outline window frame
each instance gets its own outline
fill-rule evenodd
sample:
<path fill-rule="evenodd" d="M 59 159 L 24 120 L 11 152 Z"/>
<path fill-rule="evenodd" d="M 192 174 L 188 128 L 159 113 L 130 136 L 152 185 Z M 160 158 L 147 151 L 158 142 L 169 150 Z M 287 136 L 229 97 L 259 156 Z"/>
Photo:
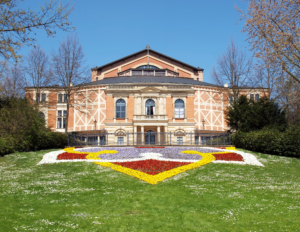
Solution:
<path fill-rule="evenodd" d="M 60 103 L 64 102 L 62 100 L 63 94 L 59 93 L 58 96 L 57 102 Z"/>
<path fill-rule="evenodd" d="M 66 126 L 67 110 L 57 110 L 57 121 L 56 125 L 57 129 L 65 129 L 66 127 Z"/>
<path fill-rule="evenodd" d="M 179 98 L 175 100 L 174 105 L 174 118 L 177 119 L 184 119 L 185 117 L 185 101 L 183 99 Z M 183 108 L 177 108 L 176 106 L 176 102 L 179 102 L 177 101 L 182 101 L 183 105 Z M 176 109 L 180 110 L 179 111 L 179 113 L 177 116 Z"/>
<path fill-rule="evenodd" d="M 124 137 L 118 136 L 120 137 L 116 137 L 118 138 L 117 144 L 120 145 L 124 145 Z"/>
<path fill-rule="evenodd" d="M 177 139 L 177 145 L 183 145 L 183 137 L 182 136 L 178 136 Z"/>
<path fill-rule="evenodd" d="M 154 69 L 152 70 L 161 69 L 158 67 L 153 65 L 149 65 L 149 68 L 147 67 L 148 65 L 147 64 L 145 65 L 141 65 L 135 68 L 137 69 Z"/>
<path fill-rule="evenodd" d="M 118 98 L 115 102 L 115 118 L 118 119 L 126 119 L 126 117 L 127 109 L 126 111 L 127 106 L 126 101 L 122 98 Z M 117 107 L 123 107 L 121 106 L 123 105 L 118 106 L 117 104 L 118 104 L 118 101 L 122 101 L 124 102 L 124 111 L 120 110 L 122 109 L 120 108 L 119 112 L 117 109 Z M 118 112 L 120 114 L 120 116 L 118 116 Z M 124 117 L 121 117 L 123 116 L 122 113 L 124 114 Z M 119 103 L 121 104 L 120 102 Z"/>
<path fill-rule="evenodd" d="M 145 103 L 145 115 L 151 116 L 152 115 L 156 115 L 156 101 L 154 99 L 150 98 L 146 100 Z M 154 106 L 152 103 L 152 105 L 150 104 L 147 106 L 147 102 L 152 100 L 154 102 Z M 148 114 L 148 109 L 147 107 L 149 107 L 149 112 L 151 113 L 152 111 L 152 114 Z"/>

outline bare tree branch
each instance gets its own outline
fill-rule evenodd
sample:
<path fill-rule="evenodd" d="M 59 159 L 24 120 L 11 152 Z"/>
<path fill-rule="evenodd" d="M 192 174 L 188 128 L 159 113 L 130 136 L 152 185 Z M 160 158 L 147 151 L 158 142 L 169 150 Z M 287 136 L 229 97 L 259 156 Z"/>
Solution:
<path fill-rule="evenodd" d="M 26 10 L 22 9 L 17 9 L 19 0 L 0 0 L 0 56 L 6 59 L 19 59 L 18 49 L 19 51 L 23 45 L 31 45 L 35 40 L 35 35 L 33 32 L 37 29 L 42 29 L 50 36 L 54 37 L 56 33 L 55 29 L 60 29 L 67 32 L 71 27 L 68 18 L 74 8 L 69 4 L 63 5 L 57 0 L 52 0 L 43 6 L 41 6 L 39 11 Z"/>
<path fill-rule="evenodd" d="M 53 52 L 52 57 L 53 69 L 55 80 L 60 86 L 63 90 L 65 94 L 67 94 L 67 107 L 66 124 L 65 131 L 67 134 L 68 128 L 69 108 L 74 105 L 74 97 L 76 92 L 82 87 L 79 85 L 90 81 L 89 70 L 87 66 L 84 66 L 84 55 L 82 47 L 76 35 L 70 35 L 61 43 L 57 52 Z"/>

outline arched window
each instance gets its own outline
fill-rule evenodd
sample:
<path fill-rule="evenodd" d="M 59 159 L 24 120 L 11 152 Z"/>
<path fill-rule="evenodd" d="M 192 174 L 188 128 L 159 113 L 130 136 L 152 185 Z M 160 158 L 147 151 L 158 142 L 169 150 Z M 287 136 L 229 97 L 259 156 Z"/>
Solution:
<path fill-rule="evenodd" d="M 137 69 L 160 69 L 158 67 L 151 65 L 147 66 L 149 65 L 144 65 L 137 67 Z"/>
<path fill-rule="evenodd" d="M 180 99 L 179 99 L 175 101 L 175 118 L 184 118 L 184 111 L 185 113 L 184 105 L 184 101 Z"/>
<path fill-rule="evenodd" d="M 39 118 L 43 119 L 44 121 L 45 119 L 45 114 L 43 112 L 39 112 Z"/>
<path fill-rule="evenodd" d="M 121 99 L 118 99 L 116 102 L 116 118 L 125 118 L 126 112 L 126 105 L 125 100 Z"/>
<path fill-rule="evenodd" d="M 150 99 L 149 98 L 146 102 L 145 107 L 146 113 L 145 111 L 146 115 L 154 115 L 155 113 L 155 104 L 154 100 Z"/>

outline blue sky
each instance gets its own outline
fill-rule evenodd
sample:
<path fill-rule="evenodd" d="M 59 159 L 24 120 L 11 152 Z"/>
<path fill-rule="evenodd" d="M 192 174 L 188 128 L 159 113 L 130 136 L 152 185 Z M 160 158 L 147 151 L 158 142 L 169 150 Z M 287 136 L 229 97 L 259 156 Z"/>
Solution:
<path fill-rule="evenodd" d="M 204 81 L 212 83 L 211 74 L 212 67 L 216 64 L 216 59 L 220 54 L 224 53 L 231 38 L 233 38 L 238 46 L 243 49 L 248 47 L 245 34 L 241 32 L 244 22 L 238 22 L 239 14 L 234 5 L 246 10 L 247 2 L 240 0 L 162 0 L 153 0 L 149 1 L 141 0 L 73 0 L 75 10 L 73 12 L 70 18 L 85 52 L 86 64 L 90 68 L 102 65 L 144 49 L 148 43 L 152 49 L 194 66 L 204 68 Z M 42 31 L 37 31 L 37 38 L 38 43 L 50 56 L 50 52 L 57 49 L 60 42 L 67 36 L 66 32 L 58 31 L 56 38 L 47 38 Z M 34 9 L 38 9 L 39 5 L 45 2 L 44 0 L 27 0 L 19 6 Z M 20 54 L 25 55 L 29 50 L 29 48 L 24 47 Z M 65 3 L 68 1 L 61 1 Z"/>

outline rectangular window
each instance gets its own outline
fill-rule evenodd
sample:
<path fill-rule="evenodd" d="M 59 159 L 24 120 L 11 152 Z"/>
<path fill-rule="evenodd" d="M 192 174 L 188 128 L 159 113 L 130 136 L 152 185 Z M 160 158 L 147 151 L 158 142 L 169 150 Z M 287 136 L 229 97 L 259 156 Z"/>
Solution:
<path fill-rule="evenodd" d="M 67 111 L 65 110 L 58 110 L 57 115 L 57 128 L 62 129 L 60 128 L 65 128 L 66 126 L 66 121 Z"/>
<path fill-rule="evenodd" d="M 46 100 L 46 94 L 44 92 L 42 95 L 42 102 L 45 102 Z"/>
<path fill-rule="evenodd" d="M 250 100 L 253 100 L 254 102 L 254 94 L 250 94 Z"/>
<path fill-rule="evenodd" d="M 36 94 L 36 101 L 39 102 L 40 102 L 41 98 L 40 100 L 40 94 Z"/>
<path fill-rule="evenodd" d="M 66 118 L 63 118 L 63 128 L 67 127 L 66 126 Z"/>
<path fill-rule="evenodd" d="M 177 145 L 182 145 L 183 143 L 183 137 L 177 137 Z"/>
<path fill-rule="evenodd" d="M 61 103 L 62 101 L 62 94 L 58 94 L 58 102 Z"/>
<path fill-rule="evenodd" d="M 58 118 L 57 121 L 57 128 L 61 128 L 62 124 L 62 122 L 61 118 Z"/>
<path fill-rule="evenodd" d="M 118 145 L 124 145 L 124 137 L 118 137 Z"/>
<path fill-rule="evenodd" d="M 232 103 L 233 103 L 233 96 L 229 96 L 229 102 Z"/>
<path fill-rule="evenodd" d="M 68 95 L 69 94 L 64 94 L 64 103 L 67 103 Z"/>
<path fill-rule="evenodd" d="M 259 94 L 255 94 L 255 100 L 258 101 L 259 101 Z"/>

